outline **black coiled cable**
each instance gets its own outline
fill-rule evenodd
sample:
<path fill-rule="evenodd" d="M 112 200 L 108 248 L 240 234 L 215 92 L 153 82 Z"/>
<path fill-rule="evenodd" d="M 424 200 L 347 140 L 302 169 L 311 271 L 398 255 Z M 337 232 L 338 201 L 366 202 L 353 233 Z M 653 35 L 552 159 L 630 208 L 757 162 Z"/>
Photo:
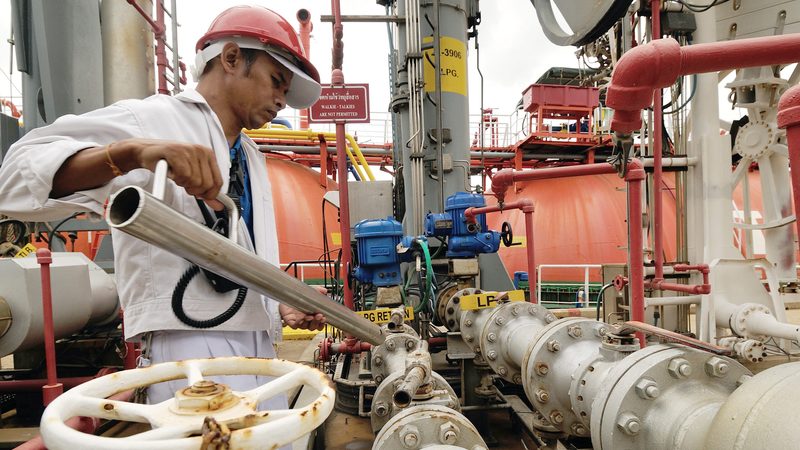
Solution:
<path fill-rule="evenodd" d="M 235 300 L 228 309 L 219 315 L 213 318 L 205 320 L 197 320 L 190 317 L 186 314 L 183 308 L 183 297 L 186 289 L 191 280 L 200 272 L 199 266 L 192 264 L 182 276 L 176 285 L 172 297 L 172 309 L 177 318 L 186 325 L 196 328 L 210 328 L 218 326 L 227 321 L 237 313 L 243 304 L 249 288 L 243 286 L 238 289 L 237 295 Z"/>

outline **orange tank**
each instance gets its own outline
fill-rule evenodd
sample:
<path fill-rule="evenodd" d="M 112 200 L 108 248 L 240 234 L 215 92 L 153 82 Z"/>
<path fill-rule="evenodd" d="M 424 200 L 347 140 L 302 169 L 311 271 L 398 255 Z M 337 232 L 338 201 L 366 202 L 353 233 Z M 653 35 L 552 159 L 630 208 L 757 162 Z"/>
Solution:
<path fill-rule="evenodd" d="M 625 264 L 627 260 L 626 186 L 624 180 L 613 174 L 532 181 L 516 183 L 516 190 L 506 195 L 506 201 L 512 201 L 518 198 L 531 198 L 535 204 L 534 222 L 535 256 L 537 266 L 544 264 L 567 264 L 574 265 L 597 264 Z M 510 275 L 517 271 L 527 271 L 525 234 L 524 217 L 520 210 L 489 214 L 486 221 L 490 229 L 499 230 L 505 220 L 511 224 L 518 246 L 506 247 L 501 246 L 499 253 Z M 668 174 L 665 178 L 664 203 L 665 230 L 664 245 L 667 260 L 672 260 L 675 256 L 675 215 L 674 182 Z M 584 278 L 584 269 L 547 269 L 543 274 L 543 280 L 549 282 L 582 282 Z M 600 269 L 591 269 L 590 282 L 600 282 Z M 486 198 L 490 204 L 497 203 L 490 197 Z"/>
<path fill-rule="evenodd" d="M 325 259 L 323 244 L 323 234 L 322 199 L 327 190 L 337 190 L 339 185 L 327 178 L 327 188 L 320 185 L 320 173 L 295 162 L 267 157 L 266 162 L 272 188 L 281 263 L 284 268 L 290 263 L 300 261 L 316 261 Z M 325 205 L 325 222 L 329 249 L 337 249 L 331 254 L 329 259 L 336 259 L 341 244 L 338 219 L 338 210 L 329 204 Z M 297 269 L 298 278 L 308 280 L 323 278 L 323 271 L 320 265 L 312 263 L 305 263 Z M 288 272 L 294 275 L 294 267 Z"/>

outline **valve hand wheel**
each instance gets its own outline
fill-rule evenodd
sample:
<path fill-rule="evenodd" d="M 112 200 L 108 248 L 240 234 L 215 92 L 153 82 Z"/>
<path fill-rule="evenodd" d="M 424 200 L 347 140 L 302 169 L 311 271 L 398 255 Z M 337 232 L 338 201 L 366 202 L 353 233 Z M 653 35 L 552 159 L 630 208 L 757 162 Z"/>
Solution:
<path fill-rule="evenodd" d="M 150 367 L 124 371 L 98 378 L 77 386 L 58 397 L 46 408 L 41 421 L 41 434 L 48 449 L 89 449 L 129 450 L 145 448 L 149 450 L 170 449 L 199 449 L 211 431 L 217 438 L 223 429 L 229 448 L 271 448 L 285 445 L 310 432 L 323 423 L 333 409 L 335 393 L 324 374 L 312 368 L 285 360 L 231 357 L 189 360 L 159 364 Z M 75 416 L 84 416 L 112 420 L 119 420 L 149 424 L 153 429 L 132 436 L 121 438 L 104 437 L 83 433 L 67 426 L 64 421 Z M 189 387 L 178 392 L 174 398 L 152 405 L 125 402 L 106 399 L 113 394 L 159 382 L 187 378 Z M 304 408 L 257 411 L 259 403 L 299 386 L 307 386 L 321 394 Z M 202 377 L 217 375 L 264 375 L 276 378 L 254 389 L 243 392 L 230 391 L 226 386 L 214 383 Z"/>
<path fill-rule="evenodd" d="M 505 247 L 510 247 L 516 245 L 520 245 L 520 243 L 515 244 L 514 241 L 513 230 L 509 222 L 503 222 L 501 229 L 501 240 Z"/>

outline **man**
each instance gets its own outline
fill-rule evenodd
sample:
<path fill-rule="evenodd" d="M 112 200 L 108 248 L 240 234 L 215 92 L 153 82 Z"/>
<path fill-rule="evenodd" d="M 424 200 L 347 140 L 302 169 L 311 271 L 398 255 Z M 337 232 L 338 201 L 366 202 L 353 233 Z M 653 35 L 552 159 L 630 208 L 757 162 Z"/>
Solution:
<path fill-rule="evenodd" d="M 31 221 L 54 220 L 80 210 L 101 215 L 107 196 L 125 185 L 138 185 L 151 190 L 155 163 L 163 158 L 168 164 L 170 178 L 163 201 L 174 209 L 202 223 L 204 206 L 196 197 L 218 211 L 222 205 L 215 199 L 219 192 L 228 192 L 229 184 L 238 185 L 241 203 L 240 244 L 278 265 L 278 248 L 270 186 L 263 158 L 252 141 L 240 132 L 244 128 L 258 128 L 273 119 L 287 104 L 296 108 L 309 107 L 320 94 L 319 74 L 306 57 L 296 35 L 288 21 L 266 8 L 241 6 L 221 12 L 197 44 L 198 87 L 174 97 L 158 95 L 142 100 L 128 100 L 79 116 L 64 116 L 49 126 L 31 131 L 10 149 L 0 170 L 0 214 Z M 325 321 L 321 314 L 305 314 L 249 291 L 240 310 L 228 321 L 207 331 L 187 326 L 174 315 L 170 301 L 177 282 L 190 266 L 188 261 L 123 233 L 112 231 L 117 282 L 124 314 L 126 339 L 144 339 L 152 363 L 202 357 L 229 356 L 274 357 L 273 336 L 280 331 L 280 320 L 292 327 L 320 329 Z M 236 290 L 220 295 L 200 276 L 184 290 L 183 309 L 194 319 L 212 318 L 226 309 L 237 295 Z M 151 402 L 163 401 L 185 386 L 184 380 L 152 386 L 148 392 Z M 220 379 L 237 391 L 252 388 L 260 381 L 251 376 Z M 280 400 L 270 407 L 286 407 Z"/>

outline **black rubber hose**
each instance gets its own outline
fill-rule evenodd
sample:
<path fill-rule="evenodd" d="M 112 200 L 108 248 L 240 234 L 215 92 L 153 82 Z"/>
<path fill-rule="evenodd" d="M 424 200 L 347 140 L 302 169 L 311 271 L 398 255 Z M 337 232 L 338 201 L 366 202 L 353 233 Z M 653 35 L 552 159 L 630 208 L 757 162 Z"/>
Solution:
<path fill-rule="evenodd" d="M 604 299 L 603 295 L 606 289 L 614 285 L 612 284 L 614 283 L 608 283 L 602 287 L 598 294 L 596 302 L 596 320 L 600 322 L 600 312 L 601 306 L 604 306 Z"/>
<path fill-rule="evenodd" d="M 197 320 L 190 317 L 186 314 L 183 308 L 183 299 L 186 288 L 192 279 L 200 272 L 200 268 L 196 265 L 192 265 L 182 276 L 176 285 L 172 297 L 172 308 L 175 315 L 180 321 L 189 326 L 196 328 L 210 328 L 218 326 L 222 324 L 234 316 L 239 310 L 243 304 L 248 291 L 248 287 L 240 287 L 235 300 L 229 308 L 219 315 L 213 318 L 205 320 Z"/>

